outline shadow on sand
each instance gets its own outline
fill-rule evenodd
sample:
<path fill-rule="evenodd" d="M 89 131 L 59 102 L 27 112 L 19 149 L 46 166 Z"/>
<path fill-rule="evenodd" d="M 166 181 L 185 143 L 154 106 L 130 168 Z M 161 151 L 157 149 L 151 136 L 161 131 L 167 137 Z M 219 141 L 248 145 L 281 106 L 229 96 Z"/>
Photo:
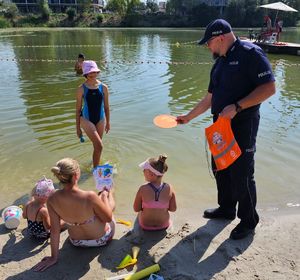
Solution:
<path fill-rule="evenodd" d="M 7 280 L 15 279 L 30 279 L 32 280 L 44 278 L 47 279 L 70 279 L 72 280 L 79 279 L 85 275 L 90 269 L 90 262 L 98 256 L 101 250 L 100 248 L 77 248 L 70 244 L 66 239 L 59 253 L 59 259 L 58 263 L 43 272 L 36 272 L 31 268 L 37 263 L 32 263 L 30 268 L 18 274 L 8 277 Z"/>
<path fill-rule="evenodd" d="M 8 234 L 9 239 L 3 247 L 2 252 L 0 256 L 0 263 L 5 264 L 11 262 L 18 262 L 27 258 L 29 258 L 37 254 L 49 245 L 48 241 L 44 239 L 43 240 L 39 240 L 27 237 L 26 230 L 21 231 L 23 232 L 18 232 L 14 230 L 9 230 L 5 228 L 3 223 L 0 227 L 0 235 Z"/>
<path fill-rule="evenodd" d="M 67 232 L 62 233 L 61 238 L 65 239 L 59 253 L 59 260 L 57 264 L 51 267 L 42 273 L 33 271 L 32 268 L 39 260 L 30 264 L 30 268 L 22 272 L 6 278 L 8 280 L 25 279 L 38 280 L 42 277 L 46 279 L 79 279 L 86 276 L 87 273 L 95 275 L 95 279 L 101 279 L 100 273 L 104 273 L 108 276 L 116 275 L 117 272 L 124 274 L 133 270 L 133 266 L 128 267 L 120 271 L 116 268 L 125 256 L 128 254 L 132 255 L 132 247 L 137 245 L 140 249 L 138 257 L 139 261 L 136 267 L 139 270 L 154 264 L 153 258 L 149 253 L 152 247 L 163 239 L 168 232 L 162 231 L 152 233 L 134 229 L 126 233 L 119 239 L 114 239 L 108 246 L 96 248 L 82 248 L 71 245 L 67 237 Z M 33 250 L 38 244 L 27 238 L 24 238 L 15 245 L 13 236 L 2 249 L 5 255 L 6 263 L 13 261 L 18 261 L 31 257 L 45 248 L 48 244 Z M 95 258 L 100 266 L 90 264 Z M 49 249 L 41 256 L 41 260 L 45 256 L 49 254 Z M 7 258 L 8 251 L 12 257 Z M 19 249 L 20 253 L 17 252 Z"/>
<path fill-rule="evenodd" d="M 178 231 L 173 230 L 152 232 L 145 232 L 135 225 L 134 229 L 129 231 L 124 226 L 123 235 L 118 239 L 114 239 L 107 247 L 93 248 L 81 248 L 75 247 L 69 243 L 67 236 L 67 232 L 62 233 L 63 241 L 59 256 L 59 262 L 54 266 L 48 269 L 44 273 L 35 272 L 31 269 L 39 260 L 34 259 L 35 263 L 31 263 L 28 259 L 39 252 L 42 258 L 49 254 L 49 246 L 45 252 L 41 252 L 49 243 L 39 244 L 28 238 L 17 236 L 20 241 L 16 243 L 16 237 L 12 233 L 4 246 L 0 261 L 4 264 L 26 260 L 26 270 L 5 279 L 23 279 L 38 280 L 42 277 L 46 279 L 79 279 L 83 277 L 89 278 L 93 275 L 98 279 L 111 276 L 118 274 L 125 274 L 135 269 L 140 270 L 159 262 L 161 269 L 159 274 L 163 276 L 165 280 L 169 279 L 176 280 L 182 279 L 187 280 L 212 279 L 216 274 L 221 272 L 233 261 L 249 247 L 253 240 L 253 236 L 237 241 L 227 239 L 223 241 L 218 236 L 229 223 L 221 220 L 208 220 L 203 226 L 192 232 L 191 226 L 187 223 L 180 227 Z M 115 269 L 127 254 L 132 255 L 132 246 L 138 246 L 140 250 L 136 267 L 131 266 L 121 270 Z M 0 234 L 7 234 L 7 231 L 2 224 L 0 228 Z M 166 253 L 167 247 L 171 249 Z"/>
<path fill-rule="evenodd" d="M 139 271 L 156 263 L 153 256 L 153 252 L 150 251 L 155 250 L 155 245 L 159 243 L 165 238 L 168 234 L 166 230 L 158 231 L 153 231 L 151 232 L 143 231 L 138 225 L 137 219 L 134 224 L 134 228 L 130 231 L 125 234 L 119 239 L 112 242 L 106 249 L 107 253 L 100 256 L 98 260 L 101 265 L 108 270 L 111 271 L 111 274 L 106 276 L 111 276 L 116 275 L 116 272 L 120 272 L 117 274 L 125 274 L 137 270 Z M 140 249 L 137 259 L 139 260 L 135 266 L 129 266 L 121 270 L 116 269 L 116 268 L 127 254 L 132 255 L 132 247 L 139 247 Z"/>
<path fill-rule="evenodd" d="M 243 253 L 253 241 L 253 236 L 238 241 L 236 240 L 227 239 L 221 243 L 215 238 L 229 223 L 229 222 L 218 220 L 208 220 L 206 224 L 195 231 L 181 239 L 177 244 L 173 246 L 169 252 L 158 261 L 161 267 L 161 275 L 166 279 L 178 280 L 181 279 L 190 280 L 207 279 L 211 279 L 218 273 L 225 269 L 231 261 L 234 261 L 235 257 Z M 178 266 L 180 267 L 180 273 L 178 273 Z M 177 269 L 174 269 L 176 265 Z"/>

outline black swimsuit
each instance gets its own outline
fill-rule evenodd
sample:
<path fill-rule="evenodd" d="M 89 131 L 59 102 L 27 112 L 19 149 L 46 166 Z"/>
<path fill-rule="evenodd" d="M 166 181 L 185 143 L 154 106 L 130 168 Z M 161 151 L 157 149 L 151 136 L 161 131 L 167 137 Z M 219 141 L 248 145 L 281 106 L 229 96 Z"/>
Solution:
<path fill-rule="evenodd" d="M 48 238 L 50 235 L 50 231 L 46 229 L 45 228 L 42 221 L 40 222 L 36 221 L 37 217 L 37 216 L 39 212 L 42 207 L 40 208 L 39 208 L 36 214 L 35 220 L 33 221 L 32 221 L 27 218 L 28 226 L 27 231 L 30 236 L 40 238 Z"/>
<path fill-rule="evenodd" d="M 84 104 L 81 112 L 81 116 L 90 121 L 95 125 L 99 122 L 104 119 L 104 100 L 103 87 L 102 82 L 98 87 L 97 89 L 92 89 L 88 88 L 85 84 L 83 84 L 84 94 L 83 93 Z"/>

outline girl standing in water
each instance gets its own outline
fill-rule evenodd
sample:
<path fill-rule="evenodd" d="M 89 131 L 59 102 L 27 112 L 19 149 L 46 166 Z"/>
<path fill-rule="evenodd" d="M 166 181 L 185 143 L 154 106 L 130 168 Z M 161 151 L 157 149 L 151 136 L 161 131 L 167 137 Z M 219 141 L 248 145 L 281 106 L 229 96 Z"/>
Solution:
<path fill-rule="evenodd" d="M 102 140 L 104 129 L 107 134 L 110 129 L 110 120 L 109 97 L 108 87 L 96 78 L 100 72 L 100 71 L 95 61 L 84 61 L 82 65 L 83 75 L 87 80 L 78 88 L 76 96 L 76 123 L 77 135 L 80 139 L 82 136 L 81 126 L 93 144 L 93 166 L 94 168 L 98 166 L 103 148 L 103 144 Z"/>

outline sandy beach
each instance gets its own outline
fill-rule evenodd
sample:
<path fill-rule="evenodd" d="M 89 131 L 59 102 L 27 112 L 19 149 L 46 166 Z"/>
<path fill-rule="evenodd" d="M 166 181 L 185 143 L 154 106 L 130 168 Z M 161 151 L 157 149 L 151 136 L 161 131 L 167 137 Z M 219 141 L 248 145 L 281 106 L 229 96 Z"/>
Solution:
<path fill-rule="evenodd" d="M 104 248 L 74 248 L 67 239 L 67 231 L 61 234 L 60 254 L 58 263 L 44 272 L 35 272 L 31 269 L 37 262 L 50 253 L 50 247 L 48 242 L 40 243 L 27 237 L 25 232 L 26 224 L 24 219 L 16 230 L 7 230 L 2 222 L 0 226 L 0 247 L 1 251 L 0 262 L 0 279 L 102 279 L 130 272 L 134 269 L 140 270 L 157 262 L 161 268 L 159 274 L 166 279 L 178 280 L 183 279 L 191 280 L 196 279 L 273 279 L 300 279 L 300 215 L 298 207 L 286 211 L 260 212 L 260 222 L 256 230 L 255 235 L 239 241 L 235 241 L 228 238 L 231 231 L 239 220 L 229 222 L 218 220 L 207 220 L 198 215 L 187 215 L 187 210 L 178 211 L 173 217 L 174 223 L 173 228 L 165 232 L 148 233 L 134 229 L 133 230 L 122 224 L 118 224 L 116 234 L 110 245 Z M 131 253 L 132 246 L 140 246 L 137 267 L 119 270 L 115 268 L 127 253 Z M 131 216 L 131 221 L 134 221 L 135 216 Z"/>

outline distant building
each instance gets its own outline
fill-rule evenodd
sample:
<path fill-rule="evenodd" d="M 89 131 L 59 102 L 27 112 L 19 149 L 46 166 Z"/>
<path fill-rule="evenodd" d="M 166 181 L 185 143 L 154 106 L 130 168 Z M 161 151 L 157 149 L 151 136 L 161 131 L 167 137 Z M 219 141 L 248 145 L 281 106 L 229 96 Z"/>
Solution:
<path fill-rule="evenodd" d="M 228 5 L 229 0 L 200 0 L 200 3 L 203 3 L 209 6 L 216 7 L 224 7 Z"/>
<path fill-rule="evenodd" d="M 164 13 L 166 13 L 166 2 L 158 2 L 158 4 L 159 12 Z"/>
<path fill-rule="evenodd" d="M 48 0 L 48 4 L 52 11 L 55 12 L 65 12 L 68 7 L 72 7 L 77 10 L 77 9 L 80 5 L 81 1 L 79 0 Z M 33 13 L 38 11 L 38 1 L 40 0 L 8 0 L 8 2 L 15 3 L 18 8 L 20 12 L 33 12 Z M 95 11 L 102 12 L 102 11 L 104 4 L 104 0 L 91 0 L 91 6 L 94 10 Z"/>

